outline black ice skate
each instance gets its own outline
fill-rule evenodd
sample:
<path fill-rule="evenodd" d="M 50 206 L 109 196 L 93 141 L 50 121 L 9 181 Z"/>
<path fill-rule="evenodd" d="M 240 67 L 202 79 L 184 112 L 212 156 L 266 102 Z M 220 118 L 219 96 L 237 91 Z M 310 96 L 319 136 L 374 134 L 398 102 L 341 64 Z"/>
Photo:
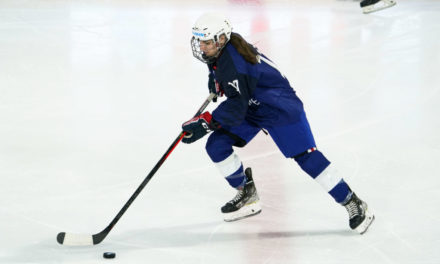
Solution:
<path fill-rule="evenodd" d="M 358 198 L 354 192 L 350 199 L 344 206 L 348 212 L 349 216 L 349 224 L 351 229 L 355 230 L 361 234 L 365 233 L 375 218 L 373 214 L 368 211 L 368 207 L 366 203 Z"/>
<path fill-rule="evenodd" d="M 255 215 L 261 212 L 261 207 L 259 203 L 259 198 L 252 177 L 252 172 L 250 167 L 245 170 L 246 179 L 246 183 L 244 187 L 238 190 L 238 192 L 234 198 L 223 206 L 221 210 L 224 216 L 224 221 L 229 222 L 238 220 Z"/>
<path fill-rule="evenodd" d="M 396 1 L 394 0 L 364 0 L 362 1 L 361 1 L 360 5 L 362 9 L 365 14 L 377 11 L 390 7 L 394 6 L 396 3 Z"/>

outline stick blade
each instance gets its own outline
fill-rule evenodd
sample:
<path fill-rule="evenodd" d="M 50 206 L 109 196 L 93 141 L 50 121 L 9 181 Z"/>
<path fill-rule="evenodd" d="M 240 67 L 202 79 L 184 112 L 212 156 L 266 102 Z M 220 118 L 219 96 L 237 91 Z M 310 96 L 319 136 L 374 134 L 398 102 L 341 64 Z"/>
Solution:
<path fill-rule="evenodd" d="M 92 235 L 82 234 L 75 234 L 62 232 L 57 235 L 57 240 L 59 244 L 70 246 L 85 246 L 94 245 L 93 239 Z"/>

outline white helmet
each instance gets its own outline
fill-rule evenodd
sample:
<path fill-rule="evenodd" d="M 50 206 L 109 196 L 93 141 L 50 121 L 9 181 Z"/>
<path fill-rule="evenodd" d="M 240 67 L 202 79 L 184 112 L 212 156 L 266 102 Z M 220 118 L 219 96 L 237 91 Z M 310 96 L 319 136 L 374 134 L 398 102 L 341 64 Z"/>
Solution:
<path fill-rule="evenodd" d="M 227 18 L 220 14 L 216 13 L 206 13 L 198 18 L 192 30 L 192 35 L 191 44 L 194 57 L 195 57 L 205 63 L 212 63 L 220 52 L 224 45 L 220 47 L 220 45 L 216 55 L 211 57 L 207 57 L 200 49 L 200 41 L 213 40 L 217 45 L 221 35 L 225 35 L 226 39 L 225 43 L 229 41 L 232 31 L 232 27 L 230 23 Z"/>

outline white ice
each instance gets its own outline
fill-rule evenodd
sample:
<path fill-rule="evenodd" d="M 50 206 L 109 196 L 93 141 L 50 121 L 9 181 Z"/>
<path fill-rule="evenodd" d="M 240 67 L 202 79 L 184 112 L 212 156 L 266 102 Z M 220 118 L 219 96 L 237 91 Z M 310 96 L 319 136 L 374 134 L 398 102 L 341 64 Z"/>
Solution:
<path fill-rule="evenodd" d="M 400 263 L 440 263 L 440 172 L 440 2 L 435 0 L 399 0 L 394 7 L 367 15 L 362 14 L 358 1 L 318 0 L 258 0 L 124 1 L 2 0 L 0 7 L 0 263 L 253 263 Z M 94 234 L 106 227 L 180 132 L 180 125 L 194 114 L 207 95 L 207 71 L 205 65 L 193 58 L 190 47 L 191 26 L 202 12 L 219 10 L 229 17 L 235 29 L 277 63 L 302 99 L 319 148 L 330 160 L 360 197 L 367 201 L 377 218 L 366 235 L 358 235 L 349 229 L 347 213 L 291 160 L 283 158 L 270 138 L 261 133 L 246 148 L 237 150 L 245 166 L 252 166 L 263 209 L 260 215 L 234 223 L 224 223 L 219 208 L 235 194 L 210 161 L 204 149 L 205 138 L 192 145 L 179 144 L 175 150 L 104 241 L 97 246 L 71 247 L 58 245 L 55 238 L 60 231 Z M 104 260 L 101 254 L 106 251 L 117 252 L 116 260 Z"/>

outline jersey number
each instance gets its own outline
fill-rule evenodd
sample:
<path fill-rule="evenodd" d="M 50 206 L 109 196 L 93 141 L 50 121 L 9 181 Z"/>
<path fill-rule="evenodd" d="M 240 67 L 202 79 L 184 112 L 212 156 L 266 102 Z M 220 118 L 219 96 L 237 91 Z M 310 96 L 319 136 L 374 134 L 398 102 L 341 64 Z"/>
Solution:
<path fill-rule="evenodd" d="M 239 88 L 239 84 L 237 79 L 235 80 L 231 81 L 233 82 L 228 82 L 228 85 L 230 85 L 236 89 L 239 94 L 241 94 Z"/>

